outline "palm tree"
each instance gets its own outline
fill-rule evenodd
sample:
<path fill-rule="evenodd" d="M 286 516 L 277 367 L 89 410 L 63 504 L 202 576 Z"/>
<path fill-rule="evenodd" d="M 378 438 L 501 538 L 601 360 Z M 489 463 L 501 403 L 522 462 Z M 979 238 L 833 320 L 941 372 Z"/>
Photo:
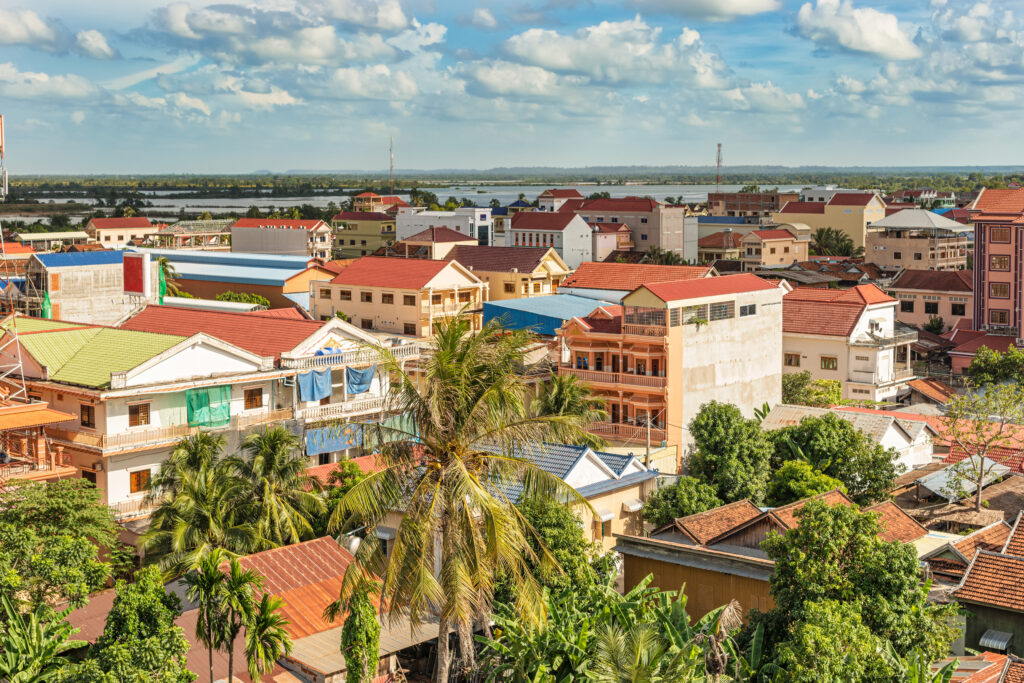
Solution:
<path fill-rule="evenodd" d="M 158 472 L 151 480 L 147 498 L 151 502 L 175 496 L 181 490 L 183 473 L 199 471 L 204 468 L 213 468 L 221 459 L 225 444 L 225 436 L 207 431 L 201 431 L 194 435 L 186 437 L 178 442 L 167 461 L 162 464 Z"/>
<path fill-rule="evenodd" d="M 48 615 L 48 606 L 41 605 L 28 615 L 20 613 L 6 594 L 0 594 L 0 604 L 4 621 L 4 630 L 0 638 L 0 680 L 16 683 L 41 683 L 52 680 L 68 662 L 61 654 L 86 644 L 82 641 L 73 641 L 68 638 L 78 631 L 64 620 L 70 610 Z"/>
<path fill-rule="evenodd" d="M 855 247 L 852 238 L 840 229 L 829 227 L 816 229 L 812 235 L 812 245 L 817 255 L 830 256 L 860 257 L 864 255 L 864 247 Z"/>
<path fill-rule="evenodd" d="M 434 616 L 438 618 L 437 682 L 447 683 L 450 665 L 448 634 L 453 628 L 458 635 L 465 665 L 473 666 L 472 624 L 488 622 L 496 572 L 502 572 L 515 587 L 517 613 L 530 624 L 543 620 L 542 592 L 530 566 L 535 561 L 557 566 L 539 538 L 540 556 L 532 551 L 526 535 L 537 534 L 517 510 L 510 490 L 522 495 L 561 499 L 587 505 L 574 489 L 533 462 L 516 456 L 518 444 L 542 441 L 556 430 L 565 434 L 582 421 L 576 416 L 531 415 L 527 408 L 523 361 L 526 348 L 534 341 L 529 332 L 505 330 L 498 321 L 490 321 L 474 336 L 469 318 L 458 315 L 439 324 L 433 352 L 414 379 L 388 350 L 379 348 L 383 366 L 392 378 L 386 403 L 388 412 L 408 416 L 411 427 L 365 426 L 364 430 L 379 450 L 383 468 L 354 486 L 333 512 L 328 528 L 337 532 L 350 523 L 365 526 L 368 534 L 355 553 L 358 571 L 347 571 L 339 600 L 344 605 L 363 572 L 382 577 L 380 609 L 394 619 L 407 615 L 414 625 Z M 386 558 L 374 530 L 391 510 L 405 511 Z"/>
<path fill-rule="evenodd" d="M 306 458 L 299 450 L 298 438 L 282 426 L 274 426 L 249 435 L 240 448 L 247 457 L 232 459 L 232 467 L 244 484 L 246 505 L 255 512 L 251 515 L 261 536 L 276 545 L 284 545 L 310 539 L 313 535 L 312 518 L 326 511 L 326 505 L 318 492 L 320 485 L 318 480 L 306 474 Z"/>
<path fill-rule="evenodd" d="M 596 422 L 606 420 L 608 416 L 604 401 L 593 394 L 589 385 L 579 380 L 577 376 L 569 374 L 560 375 L 554 371 L 530 406 L 535 415 L 554 415 L 578 418 L 583 423 Z M 606 441 L 595 435 L 587 433 L 583 442 L 595 449 L 604 447 Z"/>
<path fill-rule="evenodd" d="M 182 579 L 187 588 L 187 597 L 198 604 L 196 631 L 196 637 L 208 649 L 210 683 L 214 682 L 213 663 L 213 651 L 221 639 L 220 629 L 222 625 L 220 617 L 221 604 L 223 597 L 223 588 L 226 576 L 220 568 L 225 556 L 221 549 L 215 548 L 201 559 L 196 569 L 185 574 Z"/>
<path fill-rule="evenodd" d="M 680 254 L 657 247 L 650 247 L 647 254 L 643 259 L 643 263 L 661 265 L 682 265 L 686 263 Z"/>
<path fill-rule="evenodd" d="M 595 652 L 592 675 L 595 679 L 609 683 L 664 683 L 691 680 L 696 668 L 691 660 L 678 648 L 672 647 L 661 637 L 657 623 L 637 623 L 624 630 L 616 625 L 609 625 L 599 634 L 595 643 Z"/>
<path fill-rule="evenodd" d="M 233 558 L 230 563 L 227 575 L 222 586 L 222 600 L 219 614 L 221 627 L 218 631 L 220 635 L 220 647 L 228 652 L 228 681 L 233 681 L 234 647 L 235 641 L 243 626 L 252 620 L 255 612 L 255 592 L 263 588 L 263 576 L 254 570 L 243 570 L 238 560 Z"/>
<path fill-rule="evenodd" d="M 245 639 L 246 643 L 245 650 L 250 678 L 256 683 L 260 683 L 262 675 L 269 673 L 278 659 L 291 653 L 293 645 L 285 627 L 290 623 L 286 618 L 277 612 L 283 599 L 264 593 L 260 601 L 255 605 L 251 615 L 245 626 L 246 632 Z"/>

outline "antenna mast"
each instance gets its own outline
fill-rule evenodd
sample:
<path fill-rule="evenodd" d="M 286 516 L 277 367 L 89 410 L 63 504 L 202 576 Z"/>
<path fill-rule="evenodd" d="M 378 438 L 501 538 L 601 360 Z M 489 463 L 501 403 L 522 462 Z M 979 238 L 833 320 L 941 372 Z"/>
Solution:
<path fill-rule="evenodd" d="M 716 192 L 720 191 L 721 180 L 722 158 L 722 143 L 718 142 L 717 145 L 717 162 L 716 185 Z"/>
<path fill-rule="evenodd" d="M 3 232 L 3 227 L 0 223 L 0 257 L 2 261 L 0 276 L 4 290 L 0 306 L 4 317 L 10 316 L 10 327 L 0 339 L 0 381 L 7 385 L 10 392 L 7 398 L 17 398 L 27 402 L 28 398 L 24 377 L 20 343 L 18 339 L 17 326 L 17 317 L 13 301 L 13 291 L 15 286 L 13 280 L 15 274 L 6 255 L 6 242 Z M 0 113 L 0 203 L 5 202 L 8 194 L 8 176 L 4 161 L 5 155 L 4 118 Z"/>
<path fill-rule="evenodd" d="M 393 148 L 393 136 L 389 140 L 389 194 L 394 194 L 393 177 L 394 166 L 393 161 L 394 161 Z"/>

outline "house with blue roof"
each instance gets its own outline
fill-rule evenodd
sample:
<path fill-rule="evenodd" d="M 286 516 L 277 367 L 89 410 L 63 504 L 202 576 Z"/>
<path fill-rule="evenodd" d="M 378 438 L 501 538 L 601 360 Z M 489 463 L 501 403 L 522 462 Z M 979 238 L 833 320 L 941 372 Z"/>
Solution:
<path fill-rule="evenodd" d="M 610 305 L 610 302 L 569 294 L 552 294 L 554 295 L 484 302 L 483 313 L 485 323 L 496 318 L 500 319 L 506 328 L 530 330 L 539 335 L 553 337 L 564 323 L 575 317 L 585 317 L 602 305 Z"/>

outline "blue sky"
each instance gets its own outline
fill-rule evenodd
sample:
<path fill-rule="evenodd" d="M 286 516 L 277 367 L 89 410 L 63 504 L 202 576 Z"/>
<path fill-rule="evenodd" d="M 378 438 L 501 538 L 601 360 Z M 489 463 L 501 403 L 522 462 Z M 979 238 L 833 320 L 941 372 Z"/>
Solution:
<path fill-rule="evenodd" d="M 12 173 L 209 173 L 299 169 L 379 169 L 386 166 L 387 139 L 393 135 L 399 168 L 488 168 L 500 166 L 713 164 L 716 142 L 723 142 L 726 164 L 939 165 L 1021 164 L 1020 110 L 1024 109 L 1024 1 L 736 0 L 510 0 L 470 3 L 453 0 L 265 0 L 209 3 L 167 0 L 0 0 L 0 111 L 7 119 L 8 166 Z"/>

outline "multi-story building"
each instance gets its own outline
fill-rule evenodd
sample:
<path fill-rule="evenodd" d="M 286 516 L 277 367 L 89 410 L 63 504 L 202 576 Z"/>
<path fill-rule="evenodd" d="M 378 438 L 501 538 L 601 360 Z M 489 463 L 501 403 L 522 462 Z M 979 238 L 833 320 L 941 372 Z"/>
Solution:
<path fill-rule="evenodd" d="M 840 230 L 848 235 L 853 240 L 855 248 L 865 246 L 868 232 L 868 226 L 885 217 L 885 204 L 877 194 L 869 192 L 834 192 L 827 201 L 791 201 L 771 216 L 774 223 L 803 223 L 813 230 L 830 227 Z"/>
<path fill-rule="evenodd" d="M 570 269 L 575 269 L 582 263 L 593 260 L 593 228 L 578 215 L 565 212 L 522 212 L 513 216 L 507 239 L 508 245 L 512 247 L 534 247 L 553 248 Z"/>
<path fill-rule="evenodd" d="M 849 289 L 795 288 L 783 298 L 783 371 L 787 373 L 809 371 L 813 379 L 837 380 L 842 383 L 842 394 L 845 399 L 880 401 L 893 400 L 908 389 L 907 384 L 914 376 L 911 366 L 910 345 L 917 341 L 917 331 L 896 321 L 897 301 L 873 285 L 857 285 Z"/>
<path fill-rule="evenodd" d="M 708 194 L 707 208 L 711 216 L 717 216 L 769 218 L 774 213 L 778 211 L 789 201 L 798 201 L 800 192 L 795 191 L 789 192 L 767 191 L 765 192 L 713 192 Z"/>
<path fill-rule="evenodd" d="M 742 242 L 743 234 L 729 229 L 702 237 L 698 241 L 698 261 L 702 263 L 708 263 L 718 260 L 739 260 L 742 253 Z"/>
<path fill-rule="evenodd" d="M 905 209 L 873 222 L 868 230 L 865 247 L 865 258 L 881 267 L 941 270 L 964 270 L 967 266 L 968 247 L 973 238 L 971 228 L 935 213 L 921 209 Z"/>
<path fill-rule="evenodd" d="M 1024 300 L 1024 190 L 1000 190 L 984 189 L 974 204 L 974 325 L 976 330 L 1022 338 L 1022 307 Z"/>
<path fill-rule="evenodd" d="M 896 315 L 899 321 L 906 324 L 921 327 L 934 318 L 941 318 L 944 324 L 944 331 L 954 327 L 972 315 L 974 298 L 973 289 L 974 275 L 972 271 L 959 270 L 951 271 L 917 270 L 903 270 L 887 289 L 900 302 Z"/>
<path fill-rule="evenodd" d="M 409 207 L 408 203 L 399 197 L 394 195 L 386 196 L 382 196 L 372 192 L 364 192 L 353 197 L 353 208 L 355 211 L 376 212 L 384 213 L 393 210 L 397 207 Z"/>
<path fill-rule="evenodd" d="M 134 217 L 106 218 L 91 218 L 86 225 L 85 230 L 88 235 L 106 248 L 115 249 L 122 248 L 132 243 L 140 244 L 149 233 L 153 232 L 154 226 L 147 217 L 132 216 Z"/>
<path fill-rule="evenodd" d="M 832 184 L 828 184 L 801 189 L 799 201 L 804 202 L 829 202 L 836 194 L 861 194 L 867 192 L 879 194 L 879 190 L 868 190 L 849 188 L 845 188 Z"/>
<path fill-rule="evenodd" d="M 46 402 L 34 399 L 22 400 L 7 397 L 0 404 L 0 447 L 5 457 L 0 458 L 0 483 L 8 480 L 49 481 L 77 476 L 77 472 L 63 446 L 50 441 L 45 433 L 47 428 L 65 424 L 77 419 L 75 415 L 51 408 Z"/>
<path fill-rule="evenodd" d="M 178 221 L 169 225 L 160 225 L 156 231 L 149 233 L 146 237 L 146 243 L 158 248 L 230 251 L 231 247 L 231 227 L 235 223 L 235 219 L 211 219 L 209 220 L 188 220 Z"/>
<path fill-rule="evenodd" d="M 592 261 L 603 261 L 616 253 L 621 254 L 625 252 L 631 252 L 634 246 L 631 229 L 626 224 L 592 223 Z"/>
<path fill-rule="evenodd" d="M 233 252 L 302 256 L 327 260 L 331 259 L 332 239 L 332 228 L 322 220 L 253 218 L 240 218 L 231 227 L 231 247 Z"/>
<path fill-rule="evenodd" d="M 750 232 L 743 236 L 741 241 L 742 251 L 740 258 L 744 270 L 752 271 L 767 267 L 777 267 L 791 264 L 802 260 L 808 256 L 809 248 L 809 242 L 807 238 L 802 239 L 785 229 L 764 229 Z"/>
<path fill-rule="evenodd" d="M 622 223 L 628 225 L 632 231 L 633 241 L 636 250 L 645 252 L 654 247 L 684 255 L 684 235 L 686 211 L 686 206 L 670 206 L 649 198 L 635 197 L 582 200 L 569 200 L 558 210 L 562 212 L 573 212 L 580 216 L 588 223 Z"/>
<path fill-rule="evenodd" d="M 332 280 L 310 283 L 311 310 L 315 318 L 327 320 L 342 312 L 355 325 L 363 329 L 425 338 L 433 335 L 437 322 L 467 312 L 474 331 L 480 328 L 483 302 L 487 299 L 487 284 L 465 267 L 454 261 L 392 257 L 367 256 L 354 261 Z"/>
<path fill-rule="evenodd" d="M 396 241 L 396 219 L 385 213 L 365 211 L 352 211 L 335 214 L 332 219 L 332 225 L 334 229 L 333 252 L 335 258 L 355 258 L 371 254 L 379 248 L 390 246 Z"/>
<path fill-rule="evenodd" d="M 777 404 L 781 396 L 782 352 L 782 297 L 789 287 L 785 284 L 776 286 L 749 273 L 718 277 L 642 284 L 623 298 L 621 305 L 598 306 L 588 317 L 570 319 L 558 332 L 561 356 L 558 373 L 575 375 L 590 385 L 605 402 L 608 420 L 591 424 L 589 430 L 610 440 L 638 445 L 645 442 L 649 431 L 652 442 L 684 447 L 690 443 L 687 427 L 703 403 L 714 400 L 736 404 L 748 416 L 765 403 Z"/>
<path fill-rule="evenodd" d="M 545 296 L 556 293 L 561 282 L 572 272 L 553 248 L 496 247 L 457 245 L 442 258 L 458 262 L 487 284 L 487 301 Z"/>
<path fill-rule="evenodd" d="M 560 287 L 558 292 L 609 302 L 620 302 L 624 297 L 642 284 L 648 283 L 676 281 L 712 277 L 718 274 L 713 268 L 706 266 L 674 266 L 647 264 L 604 262 L 585 262 L 565 279 Z"/>
<path fill-rule="evenodd" d="M 445 227 L 477 240 L 479 244 L 494 245 L 494 225 L 490 208 L 463 207 L 450 211 L 430 211 L 404 207 L 399 209 L 396 218 L 396 234 L 399 241 L 428 229 L 438 227 Z"/>
<path fill-rule="evenodd" d="M 575 189 L 547 189 L 538 196 L 538 210 L 550 212 L 559 211 L 569 200 L 582 200 L 585 198 Z"/>

